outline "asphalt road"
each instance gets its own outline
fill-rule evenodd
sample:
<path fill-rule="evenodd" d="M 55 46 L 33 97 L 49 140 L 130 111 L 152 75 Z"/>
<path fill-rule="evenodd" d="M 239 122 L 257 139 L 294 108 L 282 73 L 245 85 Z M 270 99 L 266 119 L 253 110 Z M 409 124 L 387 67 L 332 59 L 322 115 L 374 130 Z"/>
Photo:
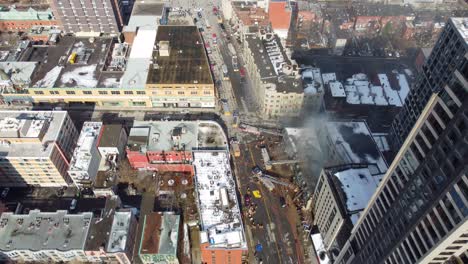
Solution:
<path fill-rule="evenodd" d="M 263 251 L 257 253 L 257 260 L 262 259 L 264 263 L 304 263 L 303 250 L 296 237 L 294 220 L 289 216 L 294 215 L 294 206 L 289 206 L 283 209 L 279 203 L 279 197 L 284 195 L 284 191 L 277 187 L 272 193 L 262 184 L 254 180 L 251 175 L 251 169 L 257 164 L 262 164 L 261 155 L 260 150 L 255 147 L 255 143 L 249 144 L 241 144 L 241 156 L 235 160 L 237 177 L 239 177 L 241 197 L 250 191 L 259 190 L 262 196 L 259 200 L 252 195 L 252 202 L 257 205 L 256 211 L 253 217 L 253 222 L 244 215 L 248 235 L 251 235 L 250 248 L 254 248 L 258 244 L 263 245 Z M 245 213 L 247 210 L 243 197 L 243 207 Z M 263 225 L 263 228 L 255 226 L 258 224 Z"/>

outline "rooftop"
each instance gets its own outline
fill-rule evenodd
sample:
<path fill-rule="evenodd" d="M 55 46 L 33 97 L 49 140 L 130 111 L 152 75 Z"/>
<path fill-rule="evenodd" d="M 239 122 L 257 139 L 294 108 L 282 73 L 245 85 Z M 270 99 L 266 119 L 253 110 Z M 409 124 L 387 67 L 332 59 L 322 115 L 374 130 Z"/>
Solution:
<path fill-rule="evenodd" d="M 209 247 L 214 248 L 247 248 L 246 240 L 242 223 L 241 214 L 236 194 L 236 188 L 233 176 L 230 168 L 229 155 L 228 151 L 210 152 L 196 151 L 194 154 L 194 160 L 193 164 L 195 168 L 196 185 L 201 226 L 201 243 L 209 243 Z"/>
<path fill-rule="evenodd" d="M 135 121 L 134 125 L 131 129 L 129 135 L 127 145 L 131 150 L 144 152 L 149 151 L 161 151 L 184 150 L 190 151 L 194 149 L 203 148 L 218 148 L 226 145 L 226 141 L 223 130 L 217 123 L 206 121 Z"/>
<path fill-rule="evenodd" d="M 248 26 L 257 25 L 265 27 L 269 24 L 268 13 L 264 9 L 257 6 L 255 2 L 232 1 L 233 10 L 236 14 L 238 18 L 244 26 Z"/>
<path fill-rule="evenodd" d="M 354 74 L 344 82 L 338 81 L 335 73 L 323 73 L 322 77 L 324 84 L 328 84 L 330 91 L 332 97 L 339 97 L 346 98 L 346 102 L 349 104 L 356 105 L 363 104 L 361 105 L 393 106 L 402 107 L 407 96 L 410 90 L 410 87 L 405 74 L 399 73 L 384 74 L 382 73 L 377 74 L 377 78 L 373 83 L 366 74 L 362 73 Z"/>
<path fill-rule="evenodd" d="M 31 78 L 37 66 L 37 62 L 20 62 L 12 61 L 10 62 L 0 62 L 0 93 L 12 93 L 17 87 L 29 86 L 31 83 Z"/>
<path fill-rule="evenodd" d="M 308 68 L 310 69 L 305 69 L 301 74 L 303 82 L 304 87 L 304 93 L 310 95 L 314 94 L 321 93 L 324 91 L 323 82 L 320 69 L 318 68 Z"/>
<path fill-rule="evenodd" d="M 343 160 L 344 164 L 358 163 L 369 164 L 369 169 L 373 175 L 385 173 L 387 171 L 388 167 L 384 159 L 382 154 L 379 150 L 375 141 L 366 123 L 362 121 L 350 122 L 345 121 L 343 122 L 335 121 L 333 122 L 328 122 L 326 126 L 327 130 L 327 136 L 335 146 L 341 159 Z"/>
<path fill-rule="evenodd" d="M 95 88 L 118 87 L 122 72 L 113 71 L 111 72 L 103 71 L 103 67 L 108 57 L 111 56 L 111 49 L 116 40 L 112 38 L 78 38 L 69 36 L 65 36 L 60 39 L 57 45 L 44 47 L 30 47 L 23 57 L 23 61 L 29 61 L 40 62 L 32 80 L 32 88 Z"/>
<path fill-rule="evenodd" d="M 31 7 L 29 8 L 11 8 L 7 10 L 8 9 L 1 8 L 0 11 L 0 20 L 52 20 L 54 19 L 52 11 L 50 8 L 43 10 L 35 9 Z"/>
<path fill-rule="evenodd" d="M 196 26 L 159 26 L 156 38 L 156 42 L 159 50 L 153 52 L 154 62 L 148 76 L 148 83 L 153 84 L 213 84 L 210 68 L 202 39 Z"/>
<path fill-rule="evenodd" d="M 98 139 L 101 134 L 102 122 L 84 122 L 80 135 L 77 142 L 77 146 L 74 151 L 72 159 L 71 159 L 69 171 L 87 171 L 89 167 L 91 161 L 92 155 L 92 149 L 96 147 Z"/>
<path fill-rule="evenodd" d="M 311 238 L 315 249 L 316 255 L 317 256 L 321 255 L 319 254 L 326 251 L 326 250 L 321 233 L 315 233 L 317 234 L 313 234 L 312 233 Z M 326 254 L 324 254 L 324 259 L 322 259 L 318 258 L 318 263 L 321 264 L 327 264 L 332 263 Z"/>
<path fill-rule="evenodd" d="M 119 124 L 110 124 L 106 125 L 103 125 L 102 132 L 102 136 L 99 138 L 98 147 L 117 147 L 119 143 L 120 135 L 122 131 L 123 127 Z"/>
<path fill-rule="evenodd" d="M 19 215 L 7 212 L 2 214 L 0 218 L 0 248 L 2 251 L 21 250 L 25 249 L 34 251 L 43 250 L 56 250 L 63 251 L 84 249 L 86 239 L 92 218 L 92 213 L 88 212 L 75 215 L 68 214 L 67 211 L 47 212 L 41 212 L 38 210 L 31 210 L 28 215 Z"/>
<path fill-rule="evenodd" d="M 450 19 L 461 36 L 465 41 L 465 43 L 468 43 L 468 18 L 466 17 L 452 17 Z"/>
<path fill-rule="evenodd" d="M 144 29 L 138 30 L 137 34 L 133 42 L 132 49 L 130 53 L 126 69 L 122 77 L 121 84 L 122 87 L 139 88 L 145 88 L 148 77 L 150 69 L 150 63 L 152 59 L 153 47 L 155 43 L 156 35 L 156 29 Z"/>
<path fill-rule="evenodd" d="M 249 49 L 252 53 L 261 77 L 265 82 L 274 83 L 278 92 L 287 92 L 302 93 L 303 90 L 299 74 L 296 71 L 295 67 L 289 59 L 277 36 L 272 33 L 267 33 L 260 36 L 256 35 L 246 35 L 245 39 L 246 39 Z"/>
<path fill-rule="evenodd" d="M 112 225 L 110 232 L 109 239 L 107 245 L 106 251 L 111 253 L 116 252 L 122 252 L 127 250 L 126 247 L 127 240 L 129 233 L 130 229 L 130 225 L 132 217 L 132 211 L 121 211 L 119 212 L 115 212 L 114 215 Z"/>
<path fill-rule="evenodd" d="M 0 144 L 0 156 L 5 157 L 48 157 L 54 145 L 48 143 L 56 141 L 68 112 L 63 111 L 0 111 L 0 139 L 7 140 Z M 8 140 L 9 138 L 26 139 L 28 142 L 15 143 Z"/>
<path fill-rule="evenodd" d="M 289 6 L 287 1 L 275 2 L 273 2 L 273 1 L 269 3 L 269 11 L 268 9 L 269 17 L 270 21 L 273 29 L 289 29 L 290 24 L 291 20 L 291 10 Z"/>
<path fill-rule="evenodd" d="M 164 8 L 164 4 L 162 1 L 158 0 L 136 0 L 133 6 L 132 15 L 133 16 L 162 16 L 162 15 Z"/>
<path fill-rule="evenodd" d="M 180 216 L 170 212 L 154 212 L 149 214 L 145 215 L 144 222 L 144 226 L 141 247 L 139 253 L 140 255 L 151 254 L 177 255 L 179 231 Z"/>
<path fill-rule="evenodd" d="M 403 6 L 401 5 L 394 5 L 372 4 L 353 4 L 350 12 L 351 16 L 414 16 L 413 9 L 408 5 Z"/>
<path fill-rule="evenodd" d="M 347 211 L 350 216 L 352 223 L 355 224 L 360 216 L 360 212 L 366 207 L 370 199 L 374 193 L 384 175 L 385 174 L 380 174 L 372 175 L 369 168 L 350 168 L 335 172 L 332 174 L 338 181 L 340 186 L 337 186 L 343 191 L 345 204 Z"/>

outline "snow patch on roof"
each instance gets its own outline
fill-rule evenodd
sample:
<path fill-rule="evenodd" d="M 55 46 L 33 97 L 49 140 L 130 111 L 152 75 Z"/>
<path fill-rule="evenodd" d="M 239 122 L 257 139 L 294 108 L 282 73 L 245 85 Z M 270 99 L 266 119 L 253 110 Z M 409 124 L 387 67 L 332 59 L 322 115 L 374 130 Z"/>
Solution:
<path fill-rule="evenodd" d="M 38 81 L 34 84 L 34 88 L 53 88 L 55 83 L 57 80 L 63 68 L 63 66 L 56 66 L 46 74 L 42 79 Z"/>
<path fill-rule="evenodd" d="M 360 211 L 364 209 L 377 188 L 383 176 L 382 173 L 376 176 L 372 176 L 368 168 L 361 168 L 359 169 L 350 169 L 338 172 L 333 175 L 340 181 L 342 189 L 346 196 L 346 204 L 348 212 Z"/>
<path fill-rule="evenodd" d="M 76 83 L 76 87 L 81 88 L 95 88 L 97 85 L 98 81 L 95 77 L 95 73 L 97 65 L 95 64 L 93 65 L 85 66 L 76 68 L 73 70 L 69 72 L 64 73 L 61 78 L 62 83 Z"/>

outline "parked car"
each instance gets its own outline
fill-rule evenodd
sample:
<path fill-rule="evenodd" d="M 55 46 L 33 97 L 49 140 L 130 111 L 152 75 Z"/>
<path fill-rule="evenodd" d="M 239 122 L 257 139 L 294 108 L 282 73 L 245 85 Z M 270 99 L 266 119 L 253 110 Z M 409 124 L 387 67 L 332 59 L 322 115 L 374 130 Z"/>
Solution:
<path fill-rule="evenodd" d="M 73 199 L 70 205 L 70 210 L 72 210 L 76 209 L 77 201 L 76 199 Z"/>
<path fill-rule="evenodd" d="M 244 202 L 245 206 L 250 206 L 251 204 L 251 200 L 252 200 L 250 195 L 249 194 L 245 194 L 244 197 Z"/>

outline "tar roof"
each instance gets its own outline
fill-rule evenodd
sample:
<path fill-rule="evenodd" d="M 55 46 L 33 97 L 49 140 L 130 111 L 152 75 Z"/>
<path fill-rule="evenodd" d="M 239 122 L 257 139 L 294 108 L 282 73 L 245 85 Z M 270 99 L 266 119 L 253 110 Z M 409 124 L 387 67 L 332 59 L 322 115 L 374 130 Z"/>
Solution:
<path fill-rule="evenodd" d="M 116 124 L 111 124 L 107 125 L 104 125 L 102 133 L 102 135 L 99 140 L 98 147 L 117 147 L 119 143 L 120 136 L 122 129 L 122 125 Z"/>
<path fill-rule="evenodd" d="M 132 11 L 132 16 L 136 15 L 139 16 L 149 16 L 162 15 L 162 13 L 164 9 L 164 5 L 165 4 L 160 1 L 143 0 L 141 1 L 135 1 Z"/>
<path fill-rule="evenodd" d="M 283 66 L 290 65 L 291 63 L 277 36 L 271 33 L 267 33 L 263 39 L 256 35 L 247 35 L 245 39 L 253 56 L 261 77 L 264 81 L 275 84 L 277 92 L 289 92 L 302 93 L 303 91 L 301 80 L 295 78 L 295 76 L 285 74 L 283 71 Z"/>
<path fill-rule="evenodd" d="M 388 167 L 372 136 L 370 131 L 365 122 L 327 122 L 327 133 L 330 139 L 335 143 L 339 154 L 345 163 L 359 163 L 372 164 L 376 166 L 369 166 L 372 174 L 377 174 L 376 171 L 379 173 L 385 173 Z"/>
<path fill-rule="evenodd" d="M 203 42 L 198 29 L 194 26 L 159 26 L 156 39 L 156 45 L 161 41 L 169 41 L 169 56 L 161 56 L 159 51 L 154 51 L 155 63 L 149 73 L 148 78 L 148 83 L 155 84 L 212 84 L 213 82 Z"/>
<path fill-rule="evenodd" d="M 176 255 L 177 251 L 178 237 L 180 217 L 181 216 L 170 213 L 155 212 L 146 215 L 144 221 L 144 227 L 141 246 L 139 254 L 165 254 Z"/>
<path fill-rule="evenodd" d="M 32 79 L 32 88 L 53 88 L 57 87 L 64 88 L 71 88 L 78 87 L 83 88 L 110 87 L 119 87 L 118 81 L 123 73 L 121 72 L 106 72 L 102 71 L 102 66 L 110 52 L 111 46 L 115 43 L 115 39 L 109 38 L 96 38 L 92 40 L 85 38 L 79 38 L 64 36 L 57 45 L 45 47 L 30 47 L 24 54 L 22 61 L 34 61 L 41 62 L 38 66 Z M 69 59 L 73 52 L 77 55 L 74 63 L 70 63 Z"/>
<path fill-rule="evenodd" d="M 92 217 L 92 213 L 89 212 L 76 215 L 71 215 L 64 211 L 59 211 L 51 213 L 33 210 L 27 215 L 19 215 L 11 213 L 2 213 L 0 220 L 0 247 L 1 251 L 20 250 L 24 249 L 36 251 L 41 250 L 56 250 L 63 251 L 84 249 L 85 241 L 89 230 Z"/>

